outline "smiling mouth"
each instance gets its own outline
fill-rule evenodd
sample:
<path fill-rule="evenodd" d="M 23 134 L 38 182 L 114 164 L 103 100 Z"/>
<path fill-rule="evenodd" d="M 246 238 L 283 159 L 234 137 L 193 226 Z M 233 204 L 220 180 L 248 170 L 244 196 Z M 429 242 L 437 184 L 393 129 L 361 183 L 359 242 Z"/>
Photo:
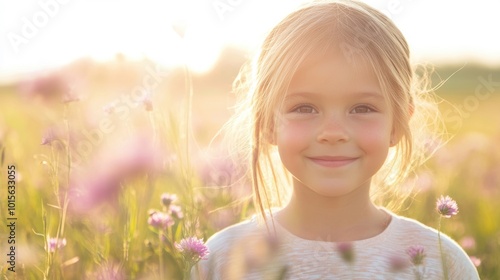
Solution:
<path fill-rule="evenodd" d="M 355 157 L 344 157 L 340 156 L 336 157 L 327 156 L 324 156 L 320 157 L 310 157 L 309 159 L 316 164 L 326 167 L 340 167 L 345 166 L 353 162 L 358 159 Z"/>

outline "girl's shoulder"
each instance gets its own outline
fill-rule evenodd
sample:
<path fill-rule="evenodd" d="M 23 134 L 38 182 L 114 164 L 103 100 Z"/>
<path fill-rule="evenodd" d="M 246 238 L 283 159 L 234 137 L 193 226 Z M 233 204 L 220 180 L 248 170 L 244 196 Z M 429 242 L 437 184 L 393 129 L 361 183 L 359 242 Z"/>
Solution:
<path fill-rule="evenodd" d="M 440 260 L 442 251 L 444 253 L 447 264 L 450 269 L 451 276 L 457 276 L 452 279 L 462 279 L 466 275 L 472 279 L 478 279 L 477 271 L 468 255 L 456 241 L 445 233 L 441 232 L 418 221 L 417 220 L 397 215 L 392 213 L 393 217 L 390 241 L 393 244 L 399 244 L 401 249 L 417 246 L 422 247 L 427 258 L 430 259 Z"/>
<path fill-rule="evenodd" d="M 232 246 L 237 243 L 241 242 L 243 240 L 260 236 L 264 234 L 266 229 L 265 225 L 261 224 L 255 216 L 254 216 L 249 219 L 230 226 L 216 233 L 207 240 L 207 245 L 212 252 L 223 251 L 227 250 Z"/>
<path fill-rule="evenodd" d="M 424 224 L 419 221 L 415 219 L 391 213 L 392 217 L 392 233 L 395 235 L 408 240 L 419 240 L 422 242 L 438 242 L 438 235 L 440 235 L 443 242 L 446 242 L 450 246 L 456 246 L 460 247 L 454 240 L 447 235 L 443 233 L 439 233 L 437 229 Z"/>
<path fill-rule="evenodd" d="M 192 279 L 236 279 L 239 277 L 227 277 L 227 275 L 232 275 L 233 271 L 228 270 L 227 268 L 233 268 L 242 267 L 246 262 L 253 261 L 254 255 L 256 248 L 262 248 L 262 245 L 267 246 L 270 242 L 268 231 L 265 223 L 260 222 L 255 215 L 254 217 L 226 228 L 216 233 L 208 239 L 207 244 L 209 250 L 209 254 L 206 259 L 202 260 L 193 268 L 192 275 Z"/>
<path fill-rule="evenodd" d="M 391 212 L 392 217 L 391 228 L 391 240 L 400 241 L 396 243 L 404 243 L 408 245 L 427 245 L 430 247 L 435 245 L 440 238 L 443 246 L 447 247 L 452 250 L 452 249 L 463 251 L 459 244 L 450 237 L 444 233 L 440 232 L 436 229 L 426 225 L 414 219 L 392 213 Z"/>

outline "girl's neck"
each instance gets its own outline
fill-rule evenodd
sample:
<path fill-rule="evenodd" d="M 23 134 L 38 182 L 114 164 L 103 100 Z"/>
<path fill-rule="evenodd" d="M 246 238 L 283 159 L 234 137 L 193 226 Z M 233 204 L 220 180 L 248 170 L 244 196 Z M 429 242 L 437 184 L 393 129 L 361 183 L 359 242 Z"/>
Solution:
<path fill-rule="evenodd" d="M 299 196 L 294 193 L 288 205 L 277 213 L 275 217 L 279 224 L 293 234 L 303 239 L 329 241 L 334 242 L 345 242 L 366 239 L 380 234 L 388 225 L 391 218 L 389 214 L 375 206 L 368 197 L 359 197 L 355 195 L 348 195 L 340 197 L 323 197 L 316 194 L 313 200 L 309 197 Z"/>

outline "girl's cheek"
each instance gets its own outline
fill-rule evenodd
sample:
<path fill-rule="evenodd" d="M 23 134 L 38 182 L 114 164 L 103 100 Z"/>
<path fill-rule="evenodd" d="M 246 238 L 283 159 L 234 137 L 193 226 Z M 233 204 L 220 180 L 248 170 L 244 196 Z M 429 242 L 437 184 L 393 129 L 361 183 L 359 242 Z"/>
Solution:
<path fill-rule="evenodd" d="M 382 139 L 390 139 L 391 129 L 390 125 L 384 122 L 371 122 L 373 123 L 368 123 L 360 126 L 355 130 L 359 133 L 363 134 L 362 140 L 363 138 L 367 141 L 374 141 Z"/>
<path fill-rule="evenodd" d="M 308 136 L 312 133 L 313 127 L 313 126 L 309 124 L 309 125 L 305 122 L 297 122 L 289 121 L 283 123 L 279 125 L 278 130 L 278 139 L 285 139 L 292 142 L 298 141 Z"/>

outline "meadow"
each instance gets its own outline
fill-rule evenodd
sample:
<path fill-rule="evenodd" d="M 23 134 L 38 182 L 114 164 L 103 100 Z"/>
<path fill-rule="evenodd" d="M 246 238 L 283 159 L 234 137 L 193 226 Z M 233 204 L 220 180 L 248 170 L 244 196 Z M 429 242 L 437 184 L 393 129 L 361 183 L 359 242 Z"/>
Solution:
<path fill-rule="evenodd" d="M 1 160 L 0 219 L 2 223 L 0 232 L 1 272 L 2 279 L 182 279 L 200 256 L 182 247 L 181 239 L 193 237 L 205 240 L 218 230 L 251 216 L 254 212 L 249 181 L 241 178 L 248 166 L 231 162 L 216 133 L 231 114 L 234 98 L 231 93 L 231 84 L 247 54 L 229 49 L 210 73 L 194 74 L 184 68 L 165 69 L 150 61 L 134 62 L 119 54 L 114 61 L 103 63 L 84 58 L 62 68 L 31 75 L 0 87 L 0 148 Z M 482 279 L 500 279 L 500 188 L 500 69 L 470 65 L 460 66 L 437 66 L 432 84 L 450 78 L 435 92 L 445 100 L 440 105 L 450 138 L 407 183 L 415 186 L 414 193 L 398 213 L 417 219 L 430 226 L 437 227 L 439 218 L 435 208 L 436 198 L 447 194 L 458 202 L 459 214 L 442 222 L 441 229 L 461 244 L 476 265 Z M 8 256 L 15 245 L 15 257 Z M 15 221 L 15 229 L 7 227 Z"/>

